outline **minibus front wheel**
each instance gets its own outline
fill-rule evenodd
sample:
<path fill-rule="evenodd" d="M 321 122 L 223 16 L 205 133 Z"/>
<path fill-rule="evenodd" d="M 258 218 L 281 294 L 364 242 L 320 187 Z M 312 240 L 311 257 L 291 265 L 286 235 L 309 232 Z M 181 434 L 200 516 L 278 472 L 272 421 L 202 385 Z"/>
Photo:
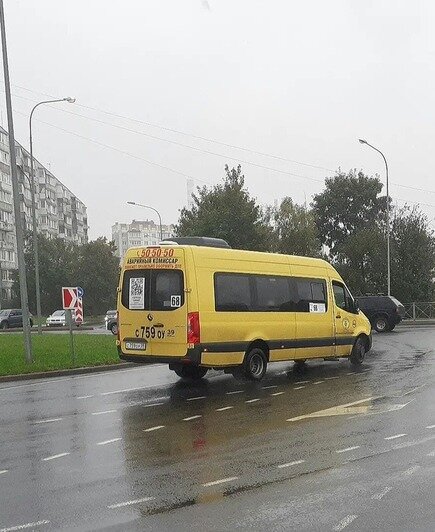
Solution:
<path fill-rule="evenodd" d="M 349 358 L 350 361 L 352 365 L 361 365 L 363 362 L 365 357 L 366 349 L 366 342 L 363 337 L 359 337 L 356 341 L 353 347 L 352 352 Z"/>
<path fill-rule="evenodd" d="M 243 380 L 260 381 L 265 375 L 267 367 L 267 358 L 263 350 L 258 347 L 252 347 L 246 354 L 244 360 L 243 365 L 235 369 L 233 372 L 234 377 L 239 380 Z"/>

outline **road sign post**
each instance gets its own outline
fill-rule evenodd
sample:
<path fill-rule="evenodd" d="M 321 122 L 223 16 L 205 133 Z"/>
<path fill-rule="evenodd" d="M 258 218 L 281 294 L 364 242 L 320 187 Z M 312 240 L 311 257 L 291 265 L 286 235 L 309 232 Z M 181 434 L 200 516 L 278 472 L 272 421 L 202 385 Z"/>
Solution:
<path fill-rule="evenodd" d="M 80 301 L 79 291 L 82 296 L 83 292 L 82 288 L 76 287 L 62 287 L 62 300 L 63 308 L 66 312 L 66 316 L 68 321 L 70 337 L 70 343 L 71 355 L 73 366 L 75 363 L 75 353 L 73 331 L 73 323 L 72 310 L 77 311 L 79 304 L 79 299 Z"/>
<path fill-rule="evenodd" d="M 71 357 L 73 365 L 75 365 L 76 358 L 75 355 L 75 350 L 73 332 L 73 323 L 72 310 L 70 309 L 66 309 L 67 318 L 69 327 L 70 345 Z"/>

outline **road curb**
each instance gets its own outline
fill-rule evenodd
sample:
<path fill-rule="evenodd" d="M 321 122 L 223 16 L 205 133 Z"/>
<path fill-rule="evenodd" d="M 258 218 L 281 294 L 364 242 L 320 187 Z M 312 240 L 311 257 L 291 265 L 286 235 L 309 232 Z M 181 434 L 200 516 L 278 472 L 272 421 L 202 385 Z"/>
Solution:
<path fill-rule="evenodd" d="M 0 376 L 0 383 L 7 382 L 41 379 L 64 376 L 87 374 L 103 372 L 126 368 L 136 366 L 132 363 L 119 363 L 108 365 L 96 366 L 58 370 L 25 374 Z"/>

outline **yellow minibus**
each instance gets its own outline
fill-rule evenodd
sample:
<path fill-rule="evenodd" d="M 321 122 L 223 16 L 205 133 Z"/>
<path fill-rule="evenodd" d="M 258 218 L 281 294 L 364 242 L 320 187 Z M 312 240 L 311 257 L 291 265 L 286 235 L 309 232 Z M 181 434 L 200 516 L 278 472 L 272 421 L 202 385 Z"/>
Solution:
<path fill-rule="evenodd" d="M 139 363 L 168 363 L 170 369 L 182 378 L 201 379 L 210 368 L 226 371 L 241 379 L 262 380 L 269 362 L 292 360 L 299 364 L 311 359 L 348 358 L 352 364 L 360 365 L 371 346 L 371 327 L 369 321 L 359 310 L 351 294 L 337 271 L 328 263 L 320 259 L 232 249 L 217 239 L 179 238 L 153 246 L 128 249 L 124 259 L 118 289 L 118 331 L 117 346 L 121 360 Z"/>

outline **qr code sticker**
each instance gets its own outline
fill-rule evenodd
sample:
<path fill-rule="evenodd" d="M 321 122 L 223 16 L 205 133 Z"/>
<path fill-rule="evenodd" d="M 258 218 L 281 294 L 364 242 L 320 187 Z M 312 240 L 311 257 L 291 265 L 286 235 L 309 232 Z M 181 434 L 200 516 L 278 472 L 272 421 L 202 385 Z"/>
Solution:
<path fill-rule="evenodd" d="M 129 309 L 144 309 L 145 296 L 144 291 L 145 293 L 145 280 L 142 276 L 141 278 L 131 278 L 129 288 Z"/>

